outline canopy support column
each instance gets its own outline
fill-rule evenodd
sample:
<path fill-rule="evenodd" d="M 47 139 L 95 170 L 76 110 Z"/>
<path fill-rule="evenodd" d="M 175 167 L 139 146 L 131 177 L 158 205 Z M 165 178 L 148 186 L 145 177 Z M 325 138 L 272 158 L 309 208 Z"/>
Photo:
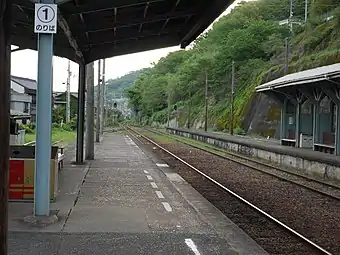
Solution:
<path fill-rule="evenodd" d="M 0 164 L 0 254 L 8 254 L 8 248 L 7 236 L 8 230 L 8 189 L 9 167 L 9 137 L 10 129 L 9 131 L 10 117 L 9 113 L 10 109 L 10 67 L 11 59 L 10 61 L 11 52 L 10 37 L 12 1 L 10 0 L 5 0 L 0 3 L 0 99 L 1 103 L 0 112 L 0 139 L 1 143 Z"/>
<path fill-rule="evenodd" d="M 314 102 L 313 106 L 313 143 L 320 143 L 320 108 L 320 103 L 321 102 L 318 101 Z"/>
<path fill-rule="evenodd" d="M 50 177 L 51 141 L 52 111 L 52 77 L 53 71 L 52 67 L 53 53 L 53 34 L 38 34 L 38 68 L 37 91 L 37 119 L 36 132 L 35 165 L 34 206 L 34 216 L 50 216 Z M 41 0 L 41 3 L 53 4 L 55 0 Z"/>
<path fill-rule="evenodd" d="M 299 148 L 300 146 L 300 141 L 301 123 L 301 111 L 302 105 L 307 98 L 305 96 L 300 90 L 296 91 L 296 97 L 295 101 L 296 109 L 296 123 L 295 138 L 296 142 L 295 147 Z"/>
<path fill-rule="evenodd" d="M 86 78 L 85 80 L 86 75 L 86 71 L 85 64 L 80 62 L 79 67 L 79 76 L 78 95 L 78 99 L 77 120 L 77 137 L 76 158 L 76 163 L 78 164 L 82 164 L 84 160 L 84 134 L 85 104 L 85 94 Z"/>
<path fill-rule="evenodd" d="M 281 121 L 280 138 L 281 140 L 285 138 L 286 138 L 287 130 L 287 100 L 289 99 L 285 99 L 282 105 L 281 106 Z"/>
<path fill-rule="evenodd" d="M 100 141 L 100 137 L 101 113 L 101 96 L 102 92 L 101 77 L 101 61 L 99 58 L 98 63 L 98 80 L 97 91 L 97 95 L 96 120 L 96 142 L 99 143 Z"/>
<path fill-rule="evenodd" d="M 338 156 L 340 155 L 340 103 L 337 103 L 336 106 L 336 116 L 335 120 L 336 122 L 335 139 L 335 155 Z"/>
<path fill-rule="evenodd" d="M 296 130 L 295 138 L 296 142 L 295 147 L 299 148 L 300 146 L 300 128 L 301 106 L 302 103 L 299 101 L 298 103 L 297 101 L 296 108 L 296 128 L 295 132 Z"/>
<path fill-rule="evenodd" d="M 87 85 L 87 93 L 86 112 L 86 154 L 85 156 L 86 160 L 94 160 L 94 63 L 92 62 L 87 65 L 87 69 L 86 73 L 87 77 L 86 81 Z"/>

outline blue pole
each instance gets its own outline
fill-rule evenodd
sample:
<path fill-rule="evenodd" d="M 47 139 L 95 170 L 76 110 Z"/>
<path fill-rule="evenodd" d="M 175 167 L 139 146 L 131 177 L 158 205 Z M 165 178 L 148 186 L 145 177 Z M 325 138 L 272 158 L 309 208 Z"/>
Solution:
<path fill-rule="evenodd" d="M 35 180 L 34 203 L 34 216 L 49 216 L 50 196 L 50 170 L 51 148 L 51 132 L 52 110 L 52 69 L 53 47 L 53 34 L 38 34 L 38 58 L 37 101 L 36 141 L 35 160 Z"/>

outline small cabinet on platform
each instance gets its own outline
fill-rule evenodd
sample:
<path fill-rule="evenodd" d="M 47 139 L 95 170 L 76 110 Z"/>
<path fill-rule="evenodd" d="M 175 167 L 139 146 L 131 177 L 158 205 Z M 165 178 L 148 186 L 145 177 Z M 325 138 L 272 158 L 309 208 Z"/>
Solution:
<path fill-rule="evenodd" d="M 10 146 L 9 179 L 9 200 L 34 200 L 34 183 L 35 161 L 35 146 Z M 51 201 L 55 199 L 58 189 L 58 147 L 52 147 L 50 160 L 51 164 L 50 183 L 50 195 Z"/>
<path fill-rule="evenodd" d="M 302 148 L 313 148 L 313 136 L 311 136 L 304 134 L 300 134 L 300 142 L 299 147 Z"/>

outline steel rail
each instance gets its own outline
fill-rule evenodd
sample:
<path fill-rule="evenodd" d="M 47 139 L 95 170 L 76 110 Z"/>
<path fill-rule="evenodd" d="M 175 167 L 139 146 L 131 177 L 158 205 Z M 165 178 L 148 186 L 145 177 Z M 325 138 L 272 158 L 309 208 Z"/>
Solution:
<path fill-rule="evenodd" d="M 224 159 L 229 160 L 233 162 L 253 169 L 261 172 L 268 175 L 273 176 L 279 179 L 293 183 L 297 185 L 313 191 L 330 197 L 337 200 L 340 200 L 340 197 L 333 195 L 329 193 L 309 186 L 298 182 L 299 181 L 292 180 L 260 168 L 256 166 L 251 165 L 245 162 L 241 162 L 234 158 L 238 158 L 244 160 L 249 161 L 255 164 L 261 165 L 265 167 L 272 168 L 275 170 L 284 172 L 285 174 L 289 174 L 293 176 L 297 177 L 323 185 L 327 186 L 334 189 L 340 189 L 340 187 L 320 180 L 287 170 L 277 167 L 273 165 L 252 159 L 244 156 L 229 152 L 228 151 L 213 147 L 209 144 L 201 144 L 208 149 L 203 148 L 182 140 L 181 139 L 168 134 L 150 129 L 145 129 L 148 131 L 160 135 L 165 135 L 177 141 L 190 146 L 197 149 L 210 153 Z M 210 150 L 214 150 L 227 155 L 222 155 Z"/>
<path fill-rule="evenodd" d="M 222 189 L 232 195 L 258 212 L 285 229 L 294 235 L 298 237 L 321 252 L 328 255 L 332 255 L 333 254 L 329 252 L 317 244 L 310 240 L 306 237 L 296 231 L 288 226 L 269 214 L 264 211 L 245 199 L 237 194 L 231 190 L 227 188 L 220 183 L 201 171 L 173 153 L 163 147 L 154 141 L 137 131 L 129 127 L 126 127 L 127 131 L 131 134 L 128 129 L 132 130 L 134 132 L 165 152 L 184 164 L 204 177 L 221 188 Z"/>

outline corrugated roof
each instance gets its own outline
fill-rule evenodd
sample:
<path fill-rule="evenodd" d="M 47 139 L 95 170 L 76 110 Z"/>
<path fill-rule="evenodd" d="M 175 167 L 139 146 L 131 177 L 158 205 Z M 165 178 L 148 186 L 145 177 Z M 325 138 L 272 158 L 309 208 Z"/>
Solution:
<path fill-rule="evenodd" d="M 77 62 L 83 61 L 89 63 L 95 60 L 126 54 L 166 47 L 179 45 L 183 48 L 187 46 L 193 41 L 228 7 L 232 4 L 233 0 L 75 0 L 54 0 L 58 5 L 58 31 L 54 36 L 54 52 L 56 56 L 66 57 Z M 28 49 L 37 49 L 37 34 L 33 32 L 35 1 L 21 0 L 12 0 L 12 7 L 13 18 L 11 30 L 12 34 L 11 41 L 13 45 Z"/>
<path fill-rule="evenodd" d="M 24 87 L 31 90 L 36 90 L 37 88 L 37 81 L 32 79 L 22 77 L 12 76 L 11 75 L 11 80 Z"/>
<path fill-rule="evenodd" d="M 324 66 L 299 72 L 290 74 L 277 79 L 266 83 L 256 87 L 256 91 L 259 92 L 277 88 L 297 85 L 316 82 L 329 79 L 336 78 L 340 77 L 340 63 Z"/>

